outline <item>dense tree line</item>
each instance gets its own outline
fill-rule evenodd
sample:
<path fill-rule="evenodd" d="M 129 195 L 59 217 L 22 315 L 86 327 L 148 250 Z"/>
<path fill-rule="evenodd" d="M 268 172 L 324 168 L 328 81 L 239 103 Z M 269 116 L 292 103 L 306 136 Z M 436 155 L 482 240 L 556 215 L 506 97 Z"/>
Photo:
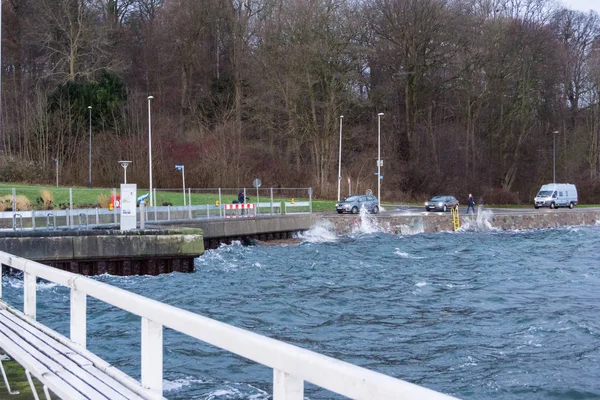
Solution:
<path fill-rule="evenodd" d="M 259 176 L 267 187 L 312 186 L 319 197 L 336 197 L 340 115 L 343 119 L 342 192 L 348 192 L 348 177 L 357 193 L 376 186 L 377 113 L 385 113 L 381 118 L 384 199 L 410 200 L 441 192 L 455 194 L 462 199 L 469 191 L 489 201 L 528 201 L 540 184 L 553 180 L 553 149 L 555 144 L 557 181 L 580 184 L 581 201 L 600 201 L 600 19 L 596 13 L 584 13 L 557 8 L 552 0 L 3 0 L 2 5 L 2 90 L 0 179 L 52 183 L 56 158 L 65 184 L 87 184 L 89 105 L 93 132 L 93 185 L 114 186 L 122 177 L 117 160 L 130 159 L 129 179 L 143 186 L 148 184 L 148 98 L 151 94 L 154 187 L 178 186 L 179 176 L 173 165 L 185 163 L 189 187 L 246 187 Z"/>

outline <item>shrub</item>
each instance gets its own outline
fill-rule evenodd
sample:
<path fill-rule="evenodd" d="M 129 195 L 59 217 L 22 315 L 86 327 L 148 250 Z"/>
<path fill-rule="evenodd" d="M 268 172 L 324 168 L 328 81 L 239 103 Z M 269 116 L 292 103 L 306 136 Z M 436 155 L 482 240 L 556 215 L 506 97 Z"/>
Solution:
<path fill-rule="evenodd" d="M 100 194 L 98 197 L 98 202 L 101 208 L 109 208 L 110 204 L 110 196 L 105 194 Z"/>
<path fill-rule="evenodd" d="M 17 195 L 16 198 L 16 210 L 21 211 L 28 211 L 33 209 L 33 207 L 31 202 L 26 196 L 22 195 Z"/>
<path fill-rule="evenodd" d="M 39 205 L 39 208 L 45 210 L 51 210 L 54 208 L 54 204 L 53 193 L 47 190 L 42 190 L 41 193 L 40 201 L 38 201 Z"/>

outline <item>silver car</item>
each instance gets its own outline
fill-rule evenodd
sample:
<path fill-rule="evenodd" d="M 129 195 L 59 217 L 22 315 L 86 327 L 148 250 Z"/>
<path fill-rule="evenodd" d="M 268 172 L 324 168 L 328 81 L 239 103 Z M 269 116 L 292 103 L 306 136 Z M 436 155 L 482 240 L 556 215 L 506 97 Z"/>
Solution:
<path fill-rule="evenodd" d="M 445 212 L 451 209 L 458 208 L 459 203 L 457 199 L 453 196 L 436 196 L 429 200 L 425 204 L 426 211 L 441 211 Z"/>
<path fill-rule="evenodd" d="M 345 212 L 348 213 L 357 214 L 362 207 L 364 206 L 368 212 L 375 214 L 379 212 L 378 202 L 376 197 L 371 195 L 353 195 L 348 197 L 336 204 L 336 211 L 341 214 Z"/>

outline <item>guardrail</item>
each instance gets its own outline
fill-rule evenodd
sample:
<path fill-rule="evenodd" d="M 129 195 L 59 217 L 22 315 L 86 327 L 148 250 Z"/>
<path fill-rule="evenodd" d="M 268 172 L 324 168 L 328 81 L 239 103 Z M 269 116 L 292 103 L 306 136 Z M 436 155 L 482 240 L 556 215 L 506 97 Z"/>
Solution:
<path fill-rule="evenodd" d="M 163 394 L 163 328 L 167 327 L 273 369 L 273 400 L 304 400 L 304 381 L 347 397 L 357 399 L 452 399 L 453 397 L 292 345 L 245 330 L 172 306 L 142 296 L 110 285 L 6 253 L 0 251 L 0 263 L 24 272 L 24 314 L 35 321 L 36 315 L 36 283 L 39 278 L 70 288 L 70 340 L 85 349 L 87 334 L 86 322 L 87 308 L 87 295 L 141 317 L 141 385 L 159 395 Z M 0 286 L 0 300 L 3 293 Z"/>

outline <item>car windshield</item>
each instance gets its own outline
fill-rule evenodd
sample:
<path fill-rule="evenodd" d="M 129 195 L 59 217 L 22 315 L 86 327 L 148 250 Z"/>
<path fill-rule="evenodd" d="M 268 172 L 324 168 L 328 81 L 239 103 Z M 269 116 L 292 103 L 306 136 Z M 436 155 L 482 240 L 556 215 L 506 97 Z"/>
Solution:
<path fill-rule="evenodd" d="M 432 198 L 431 201 L 435 202 L 436 201 L 445 201 L 445 196 L 436 196 Z"/>
<path fill-rule="evenodd" d="M 344 201 L 350 202 L 357 201 L 359 200 L 360 196 L 353 195 L 355 196 L 351 196 L 345 199 Z"/>
<path fill-rule="evenodd" d="M 538 197 L 548 197 L 552 195 L 553 191 L 541 191 L 538 193 Z"/>

